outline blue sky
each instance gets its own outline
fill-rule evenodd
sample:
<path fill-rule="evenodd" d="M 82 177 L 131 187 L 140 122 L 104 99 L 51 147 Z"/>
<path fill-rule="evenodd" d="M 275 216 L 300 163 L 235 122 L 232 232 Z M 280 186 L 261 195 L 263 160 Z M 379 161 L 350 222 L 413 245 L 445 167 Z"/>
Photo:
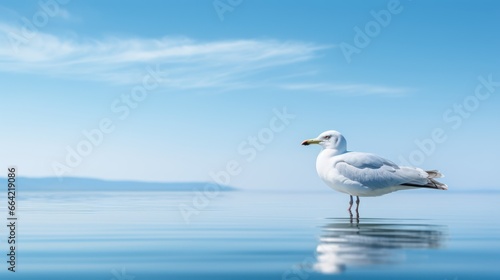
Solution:
<path fill-rule="evenodd" d="M 439 169 L 446 174 L 445 182 L 453 189 L 495 188 L 500 138 L 498 130 L 500 101 L 500 33 L 500 4 L 493 1 L 303 1 L 98 1 L 2 1 L 0 8 L 0 82 L 2 86 L 0 119 L 3 135 L 0 140 L 2 166 L 17 165 L 21 176 L 70 176 L 157 181 L 209 181 L 216 173 L 233 186 L 248 188 L 321 190 L 325 188 L 315 172 L 315 159 L 320 148 L 299 146 L 303 139 L 314 137 L 325 130 L 334 129 L 344 133 L 350 150 L 374 152 L 398 163 L 406 162 L 428 169 Z M 99 128 L 102 121 L 108 129 L 92 143 L 84 136 Z M 80 146 L 86 154 L 68 164 L 67 157 Z M 135 92 L 141 101 L 126 101 Z M 357 51 L 346 56 L 346 46 Z M 283 119 L 276 114 L 294 115 Z M 436 133 L 441 136 L 427 141 Z"/>

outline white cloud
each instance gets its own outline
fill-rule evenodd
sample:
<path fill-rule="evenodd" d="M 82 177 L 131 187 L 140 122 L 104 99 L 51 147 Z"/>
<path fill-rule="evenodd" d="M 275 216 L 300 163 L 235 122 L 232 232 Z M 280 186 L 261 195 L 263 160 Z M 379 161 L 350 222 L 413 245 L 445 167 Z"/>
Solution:
<path fill-rule="evenodd" d="M 242 77 L 255 74 L 275 67 L 308 61 L 315 57 L 325 47 L 314 44 L 301 42 L 288 42 L 272 40 L 231 40 L 202 42 L 183 37 L 168 37 L 157 39 L 129 38 L 110 38 L 101 40 L 81 39 L 66 39 L 42 32 L 38 32 L 24 36 L 22 28 L 0 23 L 0 36 L 4 38 L 0 42 L 0 71 L 45 74 L 85 79 L 103 80 L 116 83 L 135 83 L 141 78 L 146 66 L 159 64 L 169 77 L 167 86 L 179 88 L 238 86 L 245 86 L 245 81 Z"/>
<path fill-rule="evenodd" d="M 284 89 L 291 90 L 296 90 L 312 92 L 320 92 L 337 94 L 360 95 L 377 95 L 396 96 L 400 96 L 408 94 L 411 90 L 411 89 L 400 87 L 393 87 L 376 85 L 364 84 L 348 84 L 326 83 L 291 83 L 287 84 L 282 84 L 280 87 Z"/>
<path fill-rule="evenodd" d="M 326 83 L 287 83 L 304 74 L 301 65 L 319 56 L 320 51 L 330 47 L 307 42 L 268 40 L 240 40 L 198 41 L 184 37 L 167 37 L 156 39 L 134 38 L 119 38 L 93 39 L 77 38 L 69 39 L 38 31 L 28 32 L 20 26 L 0 22 L 0 71 L 36 74 L 76 79 L 105 81 L 116 84 L 135 84 L 140 82 L 145 73 L 146 67 L 159 65 L 166 77 L 163 82 L 163 87 L 178 89 L 214 88 L 218 90 L 226 90 L 261 87 L 276 87 L 289 90 L 359 94 L 399 95 L 406 92 L 406 89 L 359 84 L 346 85 Z M 269 71 L 279 68 L 279 74 L 268 75 Z"/>

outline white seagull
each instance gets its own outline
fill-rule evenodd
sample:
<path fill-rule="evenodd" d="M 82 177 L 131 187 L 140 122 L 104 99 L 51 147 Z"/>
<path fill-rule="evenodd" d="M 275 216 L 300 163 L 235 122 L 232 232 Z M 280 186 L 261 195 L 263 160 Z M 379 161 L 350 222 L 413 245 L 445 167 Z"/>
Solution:
<path fill-rule="evenodd" d="M 358 152 L 347 151 L 347 142 L 340 132 L 330 130 L 322 133 L 316 138 L 303 141 L 302 145 L 318 144 L 322 146 L 322 150 L 319 154 L 316 161 L 316 169 L 319 176 L 327 185 L 333 189 L 350 195 L 349 210 L 352 218 L 351 208 L 353 203 L 353 196 L 357 197 L 356 204 L 357 202 L 356 210 L 359 218 L 359 196 L 363 197 L 378 196 L 400 190 L 419 188 L 429 188 L 434 189 L 447 190 L 447 185 L 434 180 L 443 176 L 438 170 L 425 171 L 419 168 L 413 167 L 399 166 L 392 162 L 374 154 Z"/>

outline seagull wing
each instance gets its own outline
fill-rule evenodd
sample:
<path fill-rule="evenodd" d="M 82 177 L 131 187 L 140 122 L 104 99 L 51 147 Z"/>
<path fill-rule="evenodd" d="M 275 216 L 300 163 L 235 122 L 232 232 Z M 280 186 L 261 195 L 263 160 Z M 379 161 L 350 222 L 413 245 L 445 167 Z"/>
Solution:
<path fill-rule="evenodd" d="M 423 169 L 408 167 L 400 167 L 392 162 L 376 155 L 367 153 L 349 152 L 338 156 L 335 167 L 341 176 L 345 177 L 345 183 L 358 184 L 375 189 L 402 185 L 403 184 L 409 184 L 424 185 L 428 183 L 427 174 Z"/>

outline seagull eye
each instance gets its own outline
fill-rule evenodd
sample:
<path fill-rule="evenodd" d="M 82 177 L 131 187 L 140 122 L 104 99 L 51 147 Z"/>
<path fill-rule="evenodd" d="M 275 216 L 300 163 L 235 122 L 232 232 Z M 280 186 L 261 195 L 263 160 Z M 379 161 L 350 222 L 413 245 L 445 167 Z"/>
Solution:
<path fill-rule="evenodd" d="M 328 135 L 323 137 L 325 140 L 329 140 L 331 137 L 332 136 Z"/>

